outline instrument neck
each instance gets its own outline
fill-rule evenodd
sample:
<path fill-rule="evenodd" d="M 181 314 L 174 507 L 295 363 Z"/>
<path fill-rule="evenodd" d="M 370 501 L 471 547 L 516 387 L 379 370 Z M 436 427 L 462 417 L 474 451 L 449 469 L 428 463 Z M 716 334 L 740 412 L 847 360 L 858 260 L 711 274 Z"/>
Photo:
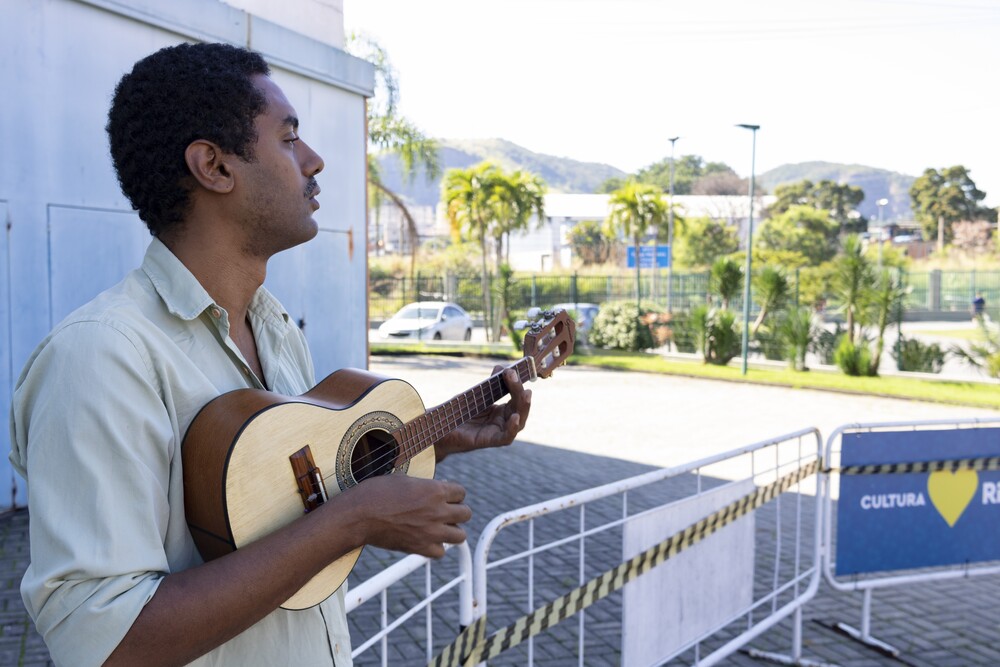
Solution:
<path fill-rule="evenodd" d="M 393 434 L 400 446 L 400 461 L 407 461 L 434 444 L 443 437 L 468 421 L 480 415 L 502 398 L 510 393 L 502 376 L 506 369 L 436 407 L 435 407 L 396 430 Z M 529 357 L 525 357 L 511 366 L 517 373 L 522 384 L 534 379 L 533 360 Z"/>

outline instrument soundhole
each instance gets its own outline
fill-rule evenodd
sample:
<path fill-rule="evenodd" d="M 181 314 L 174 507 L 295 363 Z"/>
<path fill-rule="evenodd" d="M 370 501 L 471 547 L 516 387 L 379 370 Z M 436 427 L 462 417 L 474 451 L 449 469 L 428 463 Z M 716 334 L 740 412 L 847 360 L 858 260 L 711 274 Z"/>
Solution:
<path fill-rule="evenodd" d="M 398 454 L 398 446 L 396 441 L 389 432 L 381 429 L 371 429 L 362 434 L 356 443 L 351 453 L 351 476 L 357 482 L 361 482 L 367 478 L 390 473 L 394 468 Z"/>

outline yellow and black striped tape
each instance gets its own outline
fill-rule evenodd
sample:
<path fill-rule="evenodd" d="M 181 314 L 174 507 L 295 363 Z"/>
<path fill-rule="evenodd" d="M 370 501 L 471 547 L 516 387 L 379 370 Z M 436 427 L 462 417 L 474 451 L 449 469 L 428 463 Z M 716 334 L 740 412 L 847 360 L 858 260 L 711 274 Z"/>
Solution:
<path fill-rule="evenodd" d="M 1000 470 L 1000 457 L 981 457 L 960 459 L 863 465 L 845 466 L 838 469 L 828 468 L 824 472 L 838 472 L 845 475 L 875 474 L 918 473 L 945 471 L 955 472 L 960 470 L 989 471 Z"/>
<path fill-rule="evenodd" d="M 482 616 L 462 632 L 458 639 L 431 662 L 430 667 L 456 667 L 475 664 L 494 657 L 553 626 L 623 587 L 627 583 L 763 505 L 820 469 L 819 461 L 815 460 L 784 476 L 769 485 L 761 487 L 673 535 L 665 540 L 546 605 L 528 614 L 484 639 L 486 616 Z"/>

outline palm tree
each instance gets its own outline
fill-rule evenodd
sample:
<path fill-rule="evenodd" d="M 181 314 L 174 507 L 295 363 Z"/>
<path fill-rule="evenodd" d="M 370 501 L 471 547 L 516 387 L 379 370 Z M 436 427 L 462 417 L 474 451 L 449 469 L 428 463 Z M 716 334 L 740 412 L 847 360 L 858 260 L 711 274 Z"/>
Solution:
<path fill-rule="evenodd" d="M 492 318 L 490 276 L 487 267 L 487 238 L 491 234 L 496 222 L 496 210 L 494 192 L 497 188 L 499 168 L 489 162 L 483 162 L 466 169 L 453 168 L 446 171 L 442 183 L 442 200 L 450 226 L 456 235 L 465 233 L 479 242 L 481 253 L 481 274 L 483 298 L 484 317 L 488 340 L 490 336 Z"/>
<path fill-rule="evenodd" d="M 871 288 L 875 281 L 874 271 L 870 260 L 864 256 L 864 248 L 858 235 L 850 235 L 845 239 L 843 253 L 835 262 L 835 268 L 831 283 L 831 288 L 840 303 L 839 307 L 845 314 L 848 340 L 854 344 L 857 326 L 865 320 L 865 312 L 871 293 Z"/>
<path fill-rule="evenodd" d="M 505 268 L 509 280 L 512 275 L 509 265 L 510 236 L 513 232 L 527 230 L 532 216 L 536 216 L 538 220 L 544 220 L 544 201 L 545 185 L 543 180 L 536 175 L 518 170 L 509 174 L 498 168 L 491 178 L 489 204 L 493 211 L 494 223 L 492 227 L 492 234 L 495 244 L 496 276 L 505 275 Z M 508 299 L 509 289 L 498 291 L 500 316 L 493 318 L 493 340 L 499 340 L 501 323 L 508 319 Z M 505 247 L 508 259 L 505 264 Z"/>
<path fill-rule="evenodd" d="M 710 274 L 710 281 L 711 291 L 719 295 L 724 310 L 728 310 L 730 304 L 733 298 L 739 294 L 743 285 L 743 272 L 738 262 L 731 258 L 723 257 L 713 263 Z"/>
<path fill-rule="evenodd" d="M 497 221 L 494 231 L 494 236 L 496 243 L 496 263 L 498 270 L 505 258 L 504 249 L 506 246 L 506 258 L 509 262 L 509 240 L 511 233 L 518 231 L 526 231 L 533 216 L 540 221 L 544 219 L 544 198 L 546 186 L 543 180 L 537 175 L 517 170 L 509 174 L 498 170 L 496 185 L 493 195 Z"/>
<path fill-rule="evenodd" d="M 884 346 L 884 336 L 894 314 L 899 312 L 899 307 L 908 291 L 901 277 L 893 277 L 888 269 L 883 269 L 873 288 L 870 301 L 873 311 L 872 315 L 878 332 L 876 340 L 876 348 L 872 355 L 869 370 L 869 375 L 873 376 L 877 375 Z"/>
<path fill-rule="evenodd" d="M 636 269 L 636 299 L 638 308 L 641 300 L 641 275 L 639 246 L 645 236 L 651 231 L 655 231 L 668 222 L 667 205 L 663 198 L 660 188 L 630 179 L 620 188 L 612 192 L 609 199 L 609 214 L 606 220 L 606 226 L 631 240 L 635 251 Z"/>
<path fill-rule="evenodd" d="M 982 343 L 970 342 L 968 350 L 957 344 L 951 348 L 951 353 L 974 367 L 978 368 L 984 372 L 990 377 L 1000 379 L 1000 327 L 990 322 L 987 317 L 979 316 L 977 322 L 981 333 Z"/>
<path fill-rule="evenodd" d="M 787 311 L 785 315 L 780 321 L 777 328 L 777 333 L 784 345 L 791 366 L 794 370 L 801 371 L 807 370 L 806 363 L 806 355 L 810 345 L 818 330 L 810 309 L 806 307 L 793 307 Z"/>
<path fill-rule="evenodd" d="M 415 271 L 416 258 L 419 247 L 419 233 L 415 220 L 401 197 L 386 186 L 382 179 L 377 160 L 377 154 L 393 154 L 399 159 L 404 182 L 411 182 L 421 170 L 429 183 L 441 175 L 437 141 L 427 137 L 412 123 L 397 114 L 399 92 L 394 70 L 384 48 L 368 36 L 351 33 L 346 44 L 348 52 L 375 65 L 375 98 L 369 101 L 367 108 L 367 122 L 369 142 L 367 180 L 372 187 L 369 191 L 369 205 L 375 212 L 387 198 L 399 209 L 405 221 L 410 251 L 410 267 L 411 279 Z"/>
<path fill-rule="evenodd" d="M 753 277 L 753 293 L 754 299 L 761 308 L 752 328 L 752 335 L 756 335 L 759 328 L 769 313 L 780 310 L 788 299 L 790 290 L 787 276 L 783 270 L 770 266 L 765 266 L 763 270 Z"/>

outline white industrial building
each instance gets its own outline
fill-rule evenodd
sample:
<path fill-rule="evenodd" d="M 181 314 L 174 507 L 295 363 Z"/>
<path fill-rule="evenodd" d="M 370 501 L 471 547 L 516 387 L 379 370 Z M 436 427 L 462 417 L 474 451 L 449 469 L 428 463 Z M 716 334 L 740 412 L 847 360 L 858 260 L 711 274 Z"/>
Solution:
<path fill-rule="evenodd" d="M 303 136 L 327 161 L 320 178 L 323 207 L 315 214 L 321 233 L 311 242 L 273 259 L 266 283 L 306 331 L 320 377 L 342 366 L 367 366 L 366 156 L 365 98 L 373 94 L 374 67 L 344 53 L 343 0 L 232 0 L 228 4 L 217 0 L 5 0 L 0 25 L 0 87 L 4 92 L 0 121 L 0 219 L 6 223 L 0 249 L 0 401 L 6 413 L 13 385 L 28 355 L 56 322 L 140 264 L 150 235 L 120 191 L 111 165 L 104 126 L 114 86 L 137 60 L 162 47 L 182 42 L 217 41 L 246 46 L 262 53 L 300 116 Z M 0 460 L 0 509 L 25 504 L 24 486 L 2 456 Z M 0 428 L 0 450 L 9 450 L 9 431 Z"/>

